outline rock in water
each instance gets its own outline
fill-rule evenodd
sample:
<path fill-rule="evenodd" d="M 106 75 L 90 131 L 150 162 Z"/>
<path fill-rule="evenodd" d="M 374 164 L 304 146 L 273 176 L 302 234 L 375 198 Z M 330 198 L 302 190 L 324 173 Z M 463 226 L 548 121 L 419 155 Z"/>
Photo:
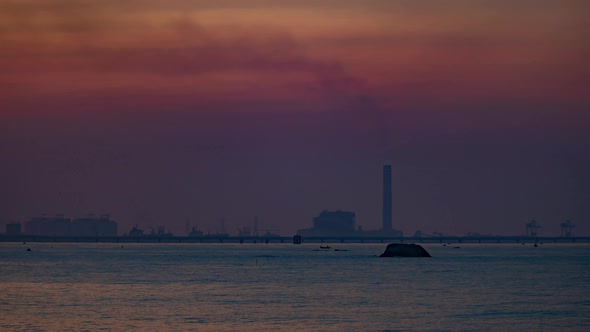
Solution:
<path fill-rule="evenodd" d="M 392 243 L 387 246 L 385 250 L 380 256 L 381 257 L 432 257 L 422 246 L 415 244 L 402 244 Z"/>

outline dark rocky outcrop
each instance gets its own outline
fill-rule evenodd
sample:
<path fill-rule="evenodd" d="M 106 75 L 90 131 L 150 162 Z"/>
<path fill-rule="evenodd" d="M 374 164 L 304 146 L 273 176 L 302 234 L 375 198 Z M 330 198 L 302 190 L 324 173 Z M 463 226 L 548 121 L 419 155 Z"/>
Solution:
<path fill-rule="evenodd" d="M 432 257 L 422 246 L 415 244 L 402 244 L 392 243 L 387 246 L 385 250 L 379 257 Z"/>

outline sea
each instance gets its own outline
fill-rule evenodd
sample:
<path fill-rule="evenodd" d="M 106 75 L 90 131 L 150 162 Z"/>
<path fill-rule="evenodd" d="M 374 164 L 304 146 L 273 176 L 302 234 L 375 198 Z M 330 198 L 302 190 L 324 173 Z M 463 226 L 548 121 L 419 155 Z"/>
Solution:
<path fill-rule="evenodd" d="M 0 243 L 0 331 L 590 331 L 590 244 L 540 244 L 537 248 L 530 244 L 422 244 L 433 258 L 379 258 L 387 243 L 333 243 L 330 249 L 321 249 L 319 244 L 278 244 L 269 243 L 217 244 L 73 243 Z"/>

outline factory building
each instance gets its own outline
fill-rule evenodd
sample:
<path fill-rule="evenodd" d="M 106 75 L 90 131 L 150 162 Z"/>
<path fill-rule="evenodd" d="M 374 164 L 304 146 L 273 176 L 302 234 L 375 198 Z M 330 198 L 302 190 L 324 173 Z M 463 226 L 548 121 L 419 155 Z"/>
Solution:
<path fill-rule="evenodd" d="M 325 236 L 340 236 L 363 237 L 381 237 L 379 236 L 394 237 L 403 236 L 403 233 L 393 228 L 392 217 L 392 169 L 391 165 L 383 165 L 383 172 L 382 212 L 382 228 L 377 230 L 363 230 L 360 226 L 356 229 L 355 213 L 347 211 L 323 211 L 318 216 L 313 219 L 313 228 L 299 230 L 297 234 L 304 237 Z"/>
<path fill-rule="evenodd" d="M 49 217 L 45 215 L 33 218 L 24 224 L 24 234 L 28 235 L 47 236 L 79 236 L 83 237 L 88 236 L 117 236 L 117 223 L 110 219 L 109 215 L 103 214 L 97 217 L 92 215 L 72 220 L 66 217 L 62 214 L 58 214 L 53 217 Z"/>
<path fill-rule="evenodd" d="M 329 235 L 342 236 L 355 236 L 355 212 L 343 211 L 337 210 L 339 211 L 322 211 L 317 217 L 313 218 L 313 228 L 309 229 L 303 229 L 298 231 L 298 234 L 304 236 L 321 236 L 329 234 Z"/>
<path fill-rule="evenodd" d="M 24 234 L 29 235 L 52 236 L 70 236 L 70 228 L 71 220 L 67 218 L 62 214 L 58 214 L 52 217 L 45 215 L 40 216 L 42 217 L 36 217 L 25 223 Z"/>
<path fill-rule="evenodd" d="M 117 236 L 117 222 L 110 220 L 110 216 L 107 214 L 103 214 L 98 217 L 90 216 L 75 219 L 71 225 L 71 236 Z"/>
<path fill-rule="evenodd" d="M 8 223 L 10 224 L 6 224 L 6 235 L 21 235 L 22 231 L 22 227 L 20 223 Z"/>

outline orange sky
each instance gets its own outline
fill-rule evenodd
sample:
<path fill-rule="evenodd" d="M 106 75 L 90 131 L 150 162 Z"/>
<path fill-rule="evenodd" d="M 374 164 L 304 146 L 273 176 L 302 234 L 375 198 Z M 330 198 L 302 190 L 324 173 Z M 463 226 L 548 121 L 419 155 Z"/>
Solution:
<path fill-rule="evenodd" d="M 388 108 L 415 107 L 418 100 L 426 105 L 470 103 L 474 101 L 512 99 L 575 104 L 588 101 L 589 47 L 586 41 L 590 31 L 585 14 L 590 6 L 584 1 L 208 1 L 54 1 L 4 1 L 0 6 L 1 77 L 3 112 L 18 111 L 32 98 L 56 103 L 65 98 L 115 99 L 147 94 L 165 103 L 187 99 L 189 103 L 211 103 L 261 101 L 283 103 L 307 102 L 318 107 L 337 107 L 332 101 L 370 94 Z"/>

